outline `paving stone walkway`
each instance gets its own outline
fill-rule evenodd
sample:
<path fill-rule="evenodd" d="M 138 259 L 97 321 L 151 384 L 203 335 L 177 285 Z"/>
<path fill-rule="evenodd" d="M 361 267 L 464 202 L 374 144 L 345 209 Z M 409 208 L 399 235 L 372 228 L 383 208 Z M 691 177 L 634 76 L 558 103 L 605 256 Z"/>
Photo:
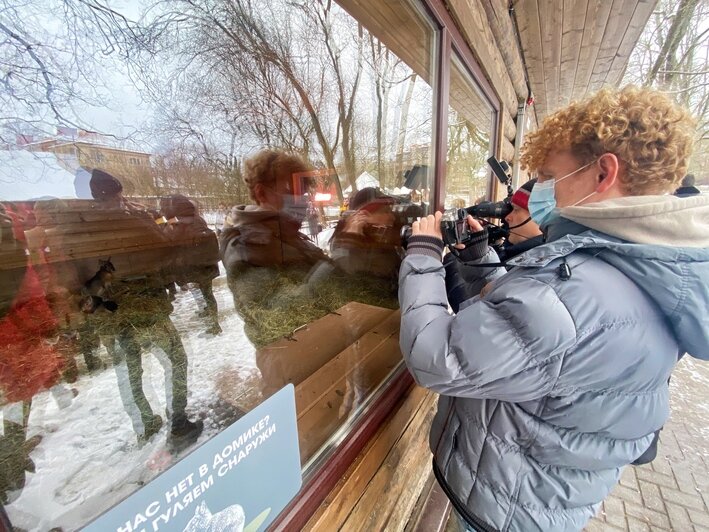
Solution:
<path fill-rule="evenodd" d="M 657 458 L 650 464 L 638 467 L 630 466 L 625 470 L 620 483 L 604 503 L 598 515 L 586 528 L 586 532 L 643 531 L 709 532 L 709 364 L 685 356 L 676 367 L 670 383 L 671 401 L 671 417 L 661 434 Z"/>

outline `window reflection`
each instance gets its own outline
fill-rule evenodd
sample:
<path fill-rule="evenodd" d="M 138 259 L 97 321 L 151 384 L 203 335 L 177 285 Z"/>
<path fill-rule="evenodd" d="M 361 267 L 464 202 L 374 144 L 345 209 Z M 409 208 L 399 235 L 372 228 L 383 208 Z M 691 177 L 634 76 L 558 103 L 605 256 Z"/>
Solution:
<path fill-rule="evenodd" d="M 247 2 L 127 2 L 120 17 L 95 16 L 103 5 L 69 1 L 59 7 L 42 0 L 32 0 L 5 10 L 17 36 L 33 35 L 35 58 L 18 40 L 14 65 L 26 74 L 15 78 L 0 126 L 0 392 L 0 502 L 16 528 L 77 530 L 242 416 L 288 382 L 295 384 L 302 464 L 313 464 L 336 432 L 349 424 L 399 363 L 397 281 L 400 227 L 427 213 L 432 174 L 434 29 L 408 1 L 386 2 L 360 13 L 343 1 L 350 14 L 328 2 Z M 53 71 L 49 93 L 36 58 Z M 381 17 L 397 17 L 383 26 Z"/>
<path fill-rule="evenodd" d="M 486 199 L 490 178 L 490 171 L 485 162 L 492 152 L 491 142 L 493 122 L 493 109 L 484 98 L 458 57 L 454 54 L 451 61 L 450 104 L 448 117 L 448 136 L 445 208 L 464 208 Z"/>

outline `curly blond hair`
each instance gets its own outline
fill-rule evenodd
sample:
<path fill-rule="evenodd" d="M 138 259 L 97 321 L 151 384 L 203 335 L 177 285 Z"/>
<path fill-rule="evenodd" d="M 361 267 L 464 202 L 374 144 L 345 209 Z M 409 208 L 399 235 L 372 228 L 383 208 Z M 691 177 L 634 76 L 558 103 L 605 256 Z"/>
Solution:
<path fill-rule="evenodd" d="M 265 149 L 244 161 L 243 180 L 248 187 L 251 199 L 255 201 L 254 188 L 259 183 L 275 189 L 278 183 L 289 183 L 293 188 L 293 179 L 298 173 L 302 176 L 311 170 L 310 166 L 299 156 L 275 149 Z"/>
<path fill-rule="evenodd" d="M 685 175 L 692 149 L 694 133 L 694 121 L 686 110 L 673 103 L 668 97 L 657 91 L 629 86 L 619 90 L 604 89 L 584 101 L 576 102 L 546 118 L 540 129 L 528 135 L 523 147 L 520 162 L 522 168 L 534 172 L 541 168 L 550 152 L 568 150 L 583 164 L 587 164 L 605 153 L 613 153 L 618 157 L 624 170 L 618 177 L 624 190 L 629 195 L 660 194 L 674 190 Z"/>

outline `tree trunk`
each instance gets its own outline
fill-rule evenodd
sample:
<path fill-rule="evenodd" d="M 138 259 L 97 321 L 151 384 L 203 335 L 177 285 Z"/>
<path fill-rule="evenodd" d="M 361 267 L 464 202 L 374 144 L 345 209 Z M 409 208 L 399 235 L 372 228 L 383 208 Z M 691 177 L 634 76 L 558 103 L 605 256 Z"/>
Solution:
<path fill-rule="evenodd" d="M 409 80 L 404 100 L 402 106 L 399 125 L 396 160 L 395 171 L 396 169 L 398 187 L 404 185 L 403 172 L 403 157 L 405 145 L 409 109 L 417 76 L 416 74 L 412 74 Z"/>
<path fill-rule="evenodd" d="M 675 56 L 682 39 L 686 32 L 691 21 L 699 0 L 681 0 L 671 26 L 659 54 L 654 63 L 645 82 L 645 86 L 651 86 L 656 80 L 659 72 L 663 66 L 665 71 L 672 71 L 677 69 L 674 66 L 676 60 Z M 672 81 L 673 74 L 667 75 L 663 76 L 663 84 L 668 84 Z"/>

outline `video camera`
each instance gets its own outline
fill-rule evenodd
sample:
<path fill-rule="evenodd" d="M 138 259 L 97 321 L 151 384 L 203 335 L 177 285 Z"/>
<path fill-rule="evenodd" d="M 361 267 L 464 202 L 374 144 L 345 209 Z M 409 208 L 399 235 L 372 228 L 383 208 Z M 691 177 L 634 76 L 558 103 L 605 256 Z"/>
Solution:
<path fill-rule="evenodd" d="M 513 192 L 511 174 L 511 169 L 506 161 L 499 161 L 492 155 L 487 161 L 493 172 L 501 183 L 507 187 L 507 197 L 500 201 L 496 202 L 485 201 L 467 208 L 457 209 L 454 220 L 442 220 L 440 227 L 444 242 L 448 246 L 459 244 L 467 245 L 471 241 L 473 233 L 466 220 L 468 214 L 476 218 L 495 218 L 504 219 L 513 209 L 511 202 Z M 490 243 L 494 243 L 507 236 L 507 230 L 492 223 L 485 223 L 488 229 L 488 239 Z M 411 234 L 411 227 L 406 225 L 401 228 L 402 247 L 406 248 L 408 239 Z"/>
<path fill-rule="evenodd" d="M 511 170 L 507 162 L 503 160 L 499 162 L 493 155 L 487 161 L 496 176 L 501 183 L 507 187 L 507 197 L 500 201 L 496 202 L 485 201 L 464 209 L 466 213 L 471 215 L 476 218 L 495 218 L 504 219 L 512 210 L 511 200 L 513 193 L 511 174 Z"/>

